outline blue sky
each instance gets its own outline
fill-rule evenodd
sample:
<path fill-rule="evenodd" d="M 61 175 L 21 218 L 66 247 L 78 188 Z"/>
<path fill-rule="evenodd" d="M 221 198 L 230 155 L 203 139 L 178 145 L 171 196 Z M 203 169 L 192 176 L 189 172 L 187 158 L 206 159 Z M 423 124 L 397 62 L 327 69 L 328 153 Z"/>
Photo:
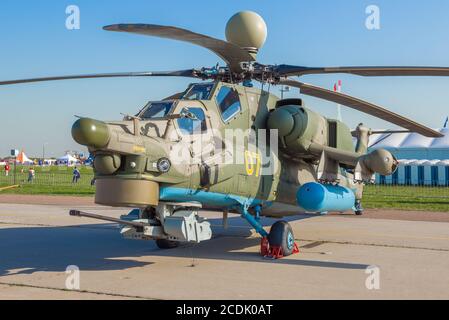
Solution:
<path fill-rule="evenodd" d="M 214 65 L 221 60 L 207 50 L 179 42 L 142 36 L 102 31 L 101 26 L 116 23 L 151 23 L 178 26 L 223 39 L 226 21 L 237 11 L 252 10 L 263 16 L 268 26 L 268 38 L 258 57 L 259 63 L 285 63 L 310 66 L 387 65 L 416 65 L 449 66 L 449 2 L 445 0 L 413 1 L 397 0 L 297 1 L 188 1 L 174 0 L 156 1 L 140 0 L 118 1 L 94 0 L 48 1 L 4 0 L 0 2 L 0 80 L 42 76 L 100 72 L 161 70 L 179 69 Z M 42 145 L 46 143 L 47 155 L 59 156 L 66 150 L 83 150 L 71 139 L 70 130 L 75 114 L 106 120 L 121 119 L 120 113 L 133 113 L 149 100 L 156 100 L 184 89 L 190 81 L 185 79 L 128 79 L 124 78 L 64 81 L 0 87 L 0 156 L 6 156 L 13 147 L 22 148 L 31 156 L 39 156 L 42 152 Z M 337 79 L 342 79 L 344 92 L 372 101 L 432 127 L 441 127 L 449 111 L 449 78 L 368 78 L 334 75 L 302 77 L 304 81 L 330 88 Z M 390 128 L 394 126 L 377 119 L 343 107 L 343 118 L 352 128 L 361 121 L 374 128 Z M 365 8 L 372 3 L 380 8 L 381 30 L 371 31 L 365 28 Z M 81 10 L 81 30 L 66 30 L 66 6 L 76 4 Z M 330 117 L 336 117 L 335 105 L 306 96 L 305 101 L 308 106 Z M 299 92 L 293 91 L 287 95 L 297 96 Z"/>

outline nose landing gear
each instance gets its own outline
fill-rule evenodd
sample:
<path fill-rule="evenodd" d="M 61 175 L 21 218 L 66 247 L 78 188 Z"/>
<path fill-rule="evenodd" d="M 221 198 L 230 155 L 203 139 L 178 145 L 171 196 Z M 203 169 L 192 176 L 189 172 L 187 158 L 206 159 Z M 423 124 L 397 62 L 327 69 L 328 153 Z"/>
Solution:
<path fill-rule="evenodd" d="M 268 257 L 272 258 L 277 259 L 294 254 L 299 253 L 299 249 L 297 244 L 295 241 L 292 229 L 289 223 L 285 221 L 279 221 L 273 224 L 267 237 L 263 237 L 261 243 L 261 253 L 264 257 Z"/>
<path fill-rule="evenodd" d="M 262 239 L 261 246 L 261 254 L 265 256 L 274 258 L 276 259 L 291 255 L 292 254 L 299 253 L 299 249 L 295 241 L 294 235 L 291 226 L 288 222 L 284 221 L 279 221 L 273 224 L 267 237 Z"/>
<path fill-rule="evenodd" d="M 295 241 L 294 235 L 290 224 L 285 221 L 278 221 L 272 225 L 269 234 L 264 230 L 258 219 L 259 214 L 254 217 L 245 209 L 242 213 L 242 217 L 248 221 L 262 237 L 260 251 L 261 255 L 265 257 L 276 259 L 299 253 L 299 248 Z"/>

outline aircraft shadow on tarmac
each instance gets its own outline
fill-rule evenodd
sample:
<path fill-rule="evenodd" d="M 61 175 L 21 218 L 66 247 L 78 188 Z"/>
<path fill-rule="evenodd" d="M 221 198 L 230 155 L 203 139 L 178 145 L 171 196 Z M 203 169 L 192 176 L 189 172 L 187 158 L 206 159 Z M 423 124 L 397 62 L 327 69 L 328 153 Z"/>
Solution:
<path fill-rule="evenodd" d="M 175 249 L 165 250 L 158 249 L 153 241 L 128 240 L 121 238 L 117 224 L 104 224 L 50 227 L 13 227 L 0 229 L 0 276 L 15 274 L 30 274 L 43 271 L 54 272 L 64 272 L 68 265 L 76 265 L 82 270 L 123 270 L 128 268 L 148 266 L 156 262 L 141 261 L 137 258 L 157 256 L 203 259 L 226 260 L 271 263 L 286 265 L 290 265 L 350 269 L 364 269 L 369 265 L 339 262 L 303 260 L 297 255 L 285 259 L 273 260 L 261 257 L 258 251 L 244 252 L 239 250 L 260 244 L 260 237 L 251 237 L 253 232 L 240 217 L 229 217 L 229 229 L 225 231 L 221 226 L 222 219 L 209 219 L 215 235 L 213 239 L 199 244 L 187 244 Z M 261 221 L 263 225 L 271 225 L 275 220 L 264 217 Z M 297 216 L 286 220 L 301 220 L 310 216 Z"/>

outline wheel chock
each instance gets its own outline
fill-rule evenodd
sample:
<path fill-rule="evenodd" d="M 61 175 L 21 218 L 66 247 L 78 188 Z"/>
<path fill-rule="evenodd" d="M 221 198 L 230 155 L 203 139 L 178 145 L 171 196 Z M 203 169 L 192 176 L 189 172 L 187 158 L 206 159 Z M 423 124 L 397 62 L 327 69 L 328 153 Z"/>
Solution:
<path fill-rule="evenodd" d="M 261 243 L 261 247 L 260 252 L 263 257 L 268 256 L 270 252 L 270 248 L 268 238 L 266 237 L 262 237 Z"/>
<path fill-rule="evenodd" d="M 260 252 L 262 256 L 267 258 L 274 259 L 279 259 L 284 257 L 283 249 L 279 246 L 271 246 L 270 247 L 269 242 L 267 237 L 263 237 L 261 241 L 261 247 Z M 299 253 L 299 248 L 296 242 L 294 242 L 294 247 L 292 253 L 292 254 L 296 254 Z"/>

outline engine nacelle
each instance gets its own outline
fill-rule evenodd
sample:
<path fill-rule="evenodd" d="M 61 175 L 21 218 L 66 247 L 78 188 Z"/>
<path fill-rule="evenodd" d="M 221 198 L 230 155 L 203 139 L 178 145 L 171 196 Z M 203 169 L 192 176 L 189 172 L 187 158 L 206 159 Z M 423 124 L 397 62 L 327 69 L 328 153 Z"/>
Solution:
<path fill-rule="evenodd" d="M 313 111 L 302 106 L 294 105 L 284 105 L 271 112 L 267 120 L 267 128 L 271 130 L 277 130 L 281 142 L 280 145 L 282 152 L 295 156 L 303 156 L 305 157 L 319 159 L 321 152 L 316 152 L 309 147 L 312 143 L 350 151 L 354 151 L 354 147 L 352 143 L 352 137 L 349 128 L 340 121 L 328 119 Z"/>
<path fill-rule="evenodd" d="M 282 142 L 281 147 L 282 148 L 289 153 L 298 154 L 307 153 L 310 145 L 312 141 L 325 143 L 324 128 L 326 128 L 326 119 L 318 114 L 301 106 L 287 105 L 278 108 L 271 112 L 267 121 L 267 127 L 271 130 L 278 130 L 278 135 Z"/>

